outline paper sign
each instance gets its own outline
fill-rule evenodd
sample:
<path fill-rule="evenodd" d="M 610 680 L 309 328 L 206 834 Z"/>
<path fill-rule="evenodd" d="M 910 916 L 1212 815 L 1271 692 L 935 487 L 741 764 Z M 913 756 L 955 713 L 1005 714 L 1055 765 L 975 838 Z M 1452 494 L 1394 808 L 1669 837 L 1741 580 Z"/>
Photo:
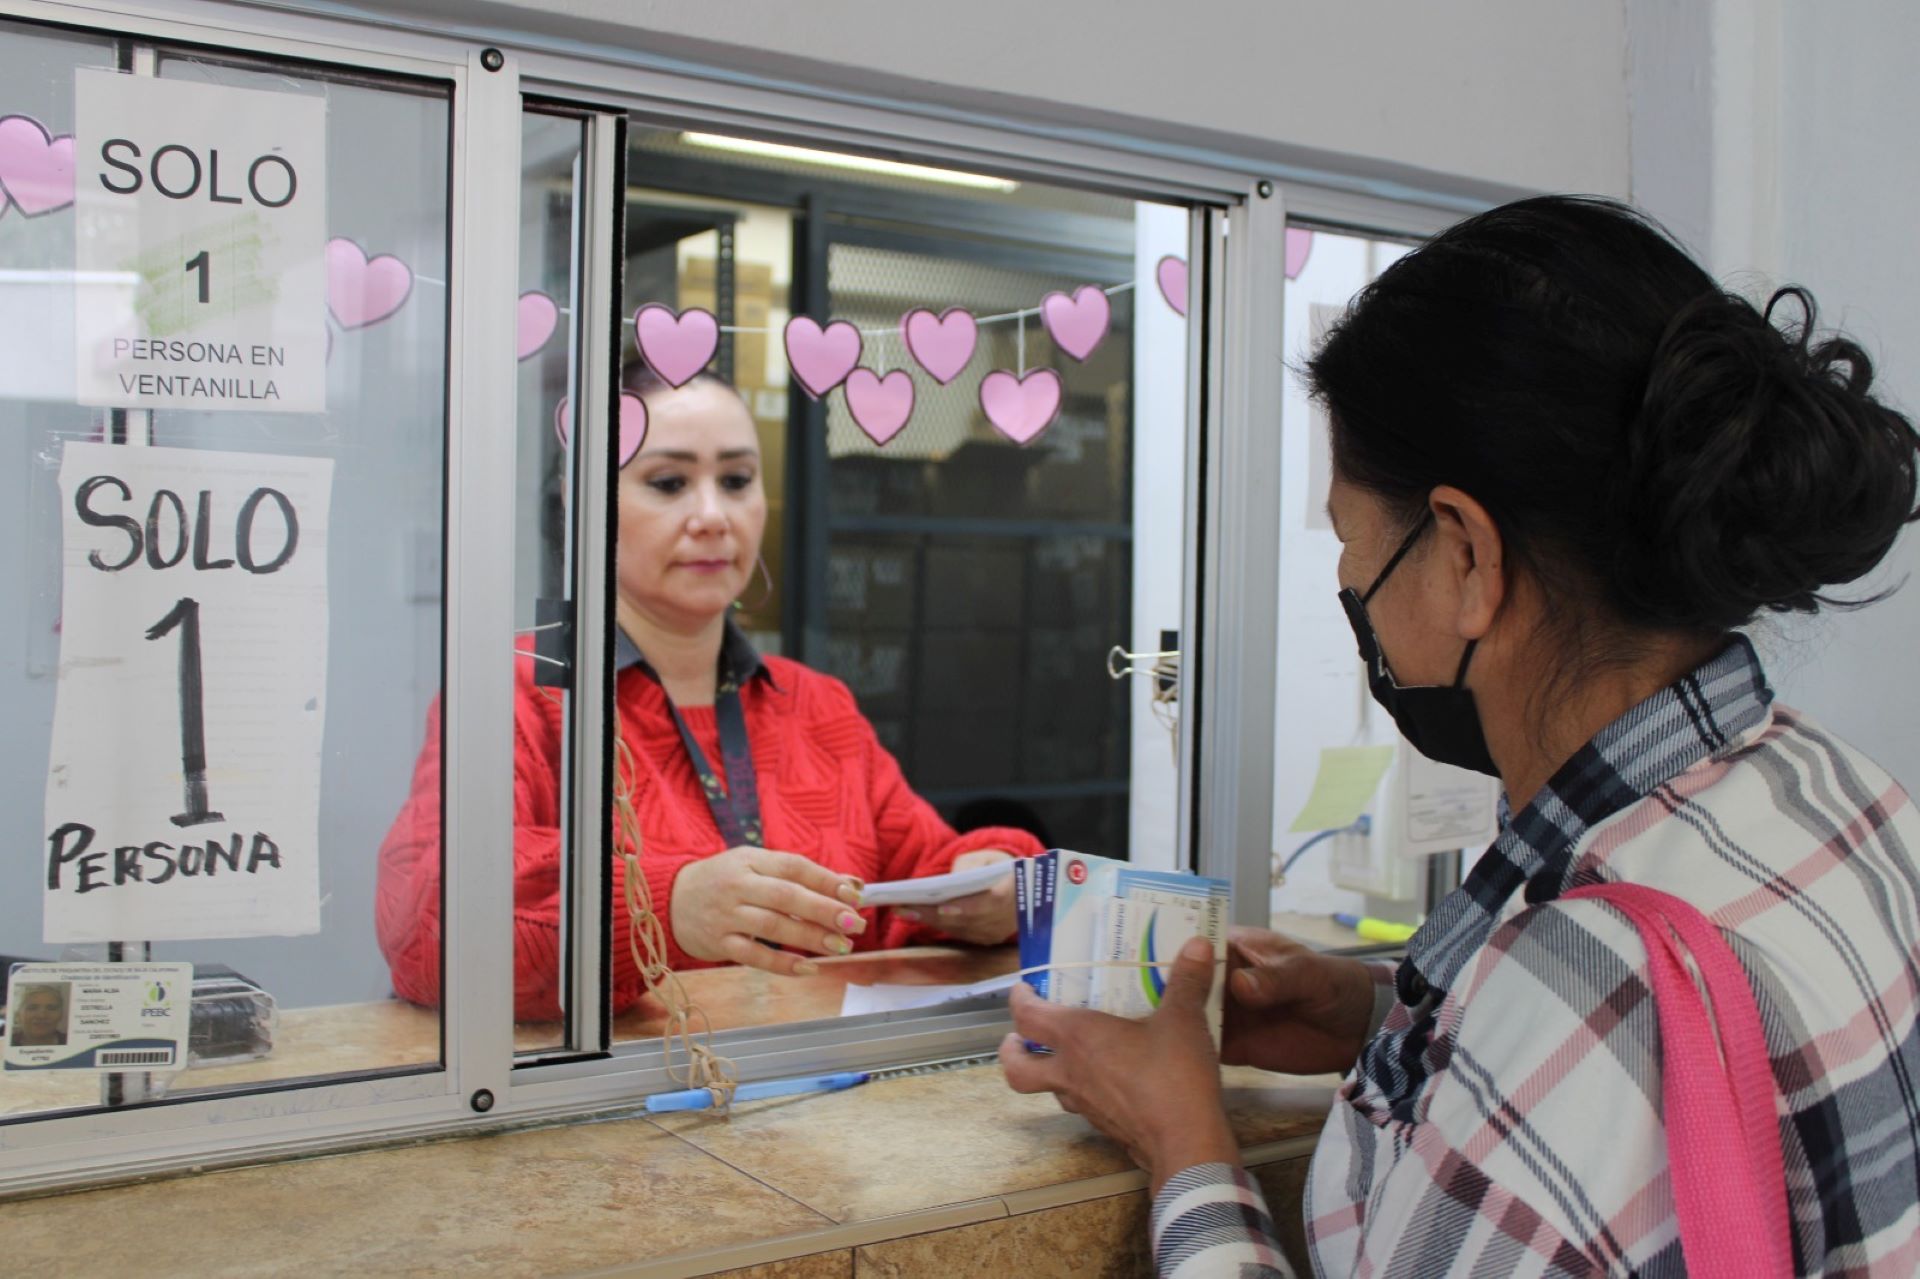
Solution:
<path fill-rule="evenodd" d="M 324 412 L 326 385 L 326 103 L 320 97 L 136 76 L 100 69 L 75 71 L 76 272 L 81 279 L 119 283 L 77 290 L 74 306 L 76 399 L 88 405 L 263 412 Z"/>
<path fill-rule="evenodd" d="M 1291 833 L 1339 829 L 1352 825 L 1365 811 L 1395 755 L 1394 746 L 1376 746 L 1323 748 L 1321 752 L 1318 773 L 1306 804 L 1288 829 Z"/>
<path fill-rule="evenodd" d="M 192 963 L 83 964 L 27 963 L 13 966 L 3 1063 L 7 1070 L 46 1069 L 108 1071 L 175 1071 L 186 1066 L 191 1012 Z"/>
<path fill-rule="evenodd" d="M 163 940 L 305 934 L 318 931 L 318 806 L 327 658 L 327 544 L 331 460 L 68 442 L 62 459 L 63 587 L 60 658 L 42 847 L 46 942 Z"/>
<path fill-rule="evenodd" d="M 1401 786 L 1404 793 L 1405 828 L 1403 853 L 1413 855 L 1486 845 L 1497 835 L 1498 784 L 1495 778 L 1429 760 L 1410 749 Z"/>

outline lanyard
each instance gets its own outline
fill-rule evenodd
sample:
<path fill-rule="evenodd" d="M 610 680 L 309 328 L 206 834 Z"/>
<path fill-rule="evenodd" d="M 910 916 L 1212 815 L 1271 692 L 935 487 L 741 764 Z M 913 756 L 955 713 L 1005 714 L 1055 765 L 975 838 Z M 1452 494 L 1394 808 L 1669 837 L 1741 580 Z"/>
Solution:
<path fill-rule="evenodd" d="M 715 821 L 728 848 L 746 845 L 764 846 L 757 786 L 737 678 L 731 668 L 724 668 L 716 692 L 715 707 L 725 779 L 717 775 L 677 707 L 668 698 L 668 704 L 683 745 Z"/>

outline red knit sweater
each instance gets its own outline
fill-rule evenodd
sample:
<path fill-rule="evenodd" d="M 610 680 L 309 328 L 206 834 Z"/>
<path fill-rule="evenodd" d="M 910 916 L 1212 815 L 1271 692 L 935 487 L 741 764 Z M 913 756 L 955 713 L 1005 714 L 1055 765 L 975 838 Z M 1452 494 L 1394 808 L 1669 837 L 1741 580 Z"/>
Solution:
<path fill-rule="evenodd" d="M 751 678 L 740 693 L 758 782 L 765 844 L 770 849 L 805 854 L 824 865 L 875 882 L 944 873 L 961 853 L 992 847 L 1030 856 L 1042 850 L 1026 832 L 992 827 L 958 835 L 909 786 L 843 683 L 782 658 L 763 658 L 772 679 Z M 531 683 L 531 661 L 515 662 L 515 1012 L 522 1021 L 560 1017 L 558 982 L 561 707 Z M 439 1003 L 441 953 L 440 706 L 434 701 L 410 796 L 381 848 L 375 909 L 377 936 L 399 996 L 430 1007 Z M 644 850 L 641 863 L 656 909 L 665 920 L 678 870 L 725 847 L 672 720 L 663 688 L 642 670 L 629 666 L 616 676 L 615 694 L 624 733 L 640 773 L 635 804 Z M 624 862 L 613 860 L 612 980 L 615 1009 L 630 1006 L 644 991 L 628 945 L 630 926 L 623 904 Z M 858 950 L 892 947 L 939 939 L 938 932 L 869 908 L 867 932 L 853 939 Z M 682 714 L 709 760 L 721 758 L 715 712 L 710 708 L 682 708 Z M 715 966 L 681 952 L 669 929 L 670 962 L 676 970 Z"/>

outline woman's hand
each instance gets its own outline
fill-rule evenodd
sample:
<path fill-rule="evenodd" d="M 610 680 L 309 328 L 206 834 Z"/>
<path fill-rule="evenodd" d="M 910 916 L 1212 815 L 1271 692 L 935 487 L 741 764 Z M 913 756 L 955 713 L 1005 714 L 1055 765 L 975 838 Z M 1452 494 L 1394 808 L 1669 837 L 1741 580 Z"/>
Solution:
<path fill-rule="evenodd" d="M 1007 942 L 1018 929 L 1012 876 L 1008 875 L 984 890 L 932 907 L 904 908 L 897 911 L 898 917 L 910 921 L 926 921 L 957 940 L 982 945 L 992 945 Z M 984 849 L 955 856 L 951 869 L 957 871 L 1014 859 L 1010 852 L 996 849 Z"/>
<path fill-rule="evenodd" d="M 1279 934 L 1256 928 L 1235 928 L 1230 931 L 1222 1056 L 1225 1062 L 1293 1074 L 1344 1073 L 1352 1067 L 1365 1043 L 1374 1005 L 1374 982 L 1365 964 L 1351 958 L 1323 955 Z"/>
<path fill-rule="evenodd" d="M 858 901 L 858 882 L 798 855 L 742 845 L 683 867 L 674 880 L 669 911 L 675 942 L 692 958 L 713 961 L 724 960 L 785 975 L 807 975 L 816 969 L 803 955 L 771 949 L 761 941 L 825 955 L 844 955 L 853 949 L 848 935 L 862 933 L 868 925 L 853 908 Z"/>
<path fill-rule="evenodd" d="M 1019 1093 L 1053 1092 L 1064 1110 L 1081 1115 L 1124 1147 L 1151 1175 L 1153 1192 L 1179 1171 L 1200 1163 L 1238 1162 L 1238 1148 L 1226 1119 L 1221 1098 L 1220 1066 L 1207 1029 L 1205 1008 L 1213 980 L 1214 950 L 1198 937 L 1182 948 L 1171 970 L 1160 1008 L 1144 1021 L 1132 1021 L 1088 1010 L 1062 1007 L 1044 1001 L 1023 981 L 1014 985 L 1011 1001 L 1016 1032 L 1003 1040 L 998 1054 L 1009 1086 Z M 1030 1052 L 1026 1040 L 1052 1048 L 1050 1055 Z"/>

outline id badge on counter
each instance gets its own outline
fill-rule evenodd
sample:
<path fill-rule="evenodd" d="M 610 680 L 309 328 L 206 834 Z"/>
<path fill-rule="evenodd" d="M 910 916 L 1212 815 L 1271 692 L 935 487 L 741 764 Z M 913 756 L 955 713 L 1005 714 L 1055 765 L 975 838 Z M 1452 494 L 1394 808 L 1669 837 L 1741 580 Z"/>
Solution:
<path fill-rule="evenodd" d="M 25 963 L 11 968 L 3 1062 L 7 1070 L 52 1069 L 96 1071 L 174 1071 L 185 1067 L 190 1022 L 193 967 L 192 963 Z"/>

